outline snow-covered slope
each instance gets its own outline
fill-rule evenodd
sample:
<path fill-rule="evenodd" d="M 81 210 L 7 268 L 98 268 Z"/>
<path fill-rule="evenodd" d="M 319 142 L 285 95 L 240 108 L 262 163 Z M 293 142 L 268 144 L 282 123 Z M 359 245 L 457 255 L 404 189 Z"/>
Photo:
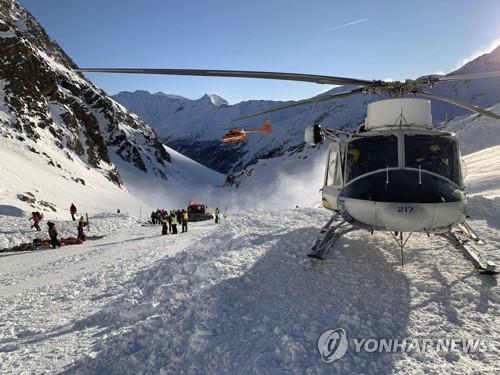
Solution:
<path fill-rule="evenodd" d="M 447 124 L 445 129 L 455 133 L 460 141 L 461 151 L 465 163 L 466 181 L 471 195 L 483 195 L 489 197 L 500 197 L 500 121 L 477 115 L 470 115 L 457 118 Z M 489 109 L 500 114 L 500 102 Z"/>
<path fill-rule="evenodd" d="M 446 82 L 434 85 L 430 90 L 434 93 L 464 100 L 483 107 L 489 107 L 500 101 L 500 78 L 493 78 L 489 79 L 482 79 L 462 81 Z M 454 75 L 476 73 L 500 71 L 500 45 L 497 48 L 490 52 L 476 58 L 448 75 Z M 434 121 L 445 121 L 446 114 L 448 118 L 470 113 L 462 108 L 438 101 L 433 101 L 433 115 Z"/>
<path fill-rule="evenodd" d="M 28 151 L 20 142 L 0 138 L 0 160 L 9 161 L 0 165 L 0 177 L 2 181 L 0 188 L 0 215 L 23 216 L 33 211 L 43 212 L 46 218 L 55 218 L 62 219 L 69 218 L 69 204 L 75 202 L 81 213 L 114 212 L 118 209 L 138 215 L 142 209 L 146 211 L 157 207 L 183 208 L 189 200 L 196 199 L 209 203 L 225 181 L 225 176 L 211 170 L 172 150 L 167 148 L 171 158 L 170 166 L 166 175 L 168 183 L 164 183 L 162 179 L 155 179 L 144 173 L 138 173 L 126 163 L 119 160 L 114 164 L 119 167 L 123 181 L 127 189 L 121 188 L 112 183 L 97 171 L 78 159 L 57 158 L 57 148 L 50 143 L 45 145 L 38 141 L 38 153 Z M 48 167 L 50 162 L 55 164 L 54 168 Z"/>
<path fill-rule="evenodd" d="M 176 166 L 172 164 L 171 157 L 153 130 L 136 115 L 131 113 L 73 70 L 75 64 L 49 36 L 29 13 L 14 0 L 0 0 L 0 58 L 2 65 L 0 72 L 0 175 L 2 182 L 0 189 L 0 213 L 39 210 L 56 217 L 64 214 L 72 201 L 87 212 L 122 209 L 139 212 L 140 207 L 157 207 L 158 201 L 168 201 L 176 207 L 184 207 L 186 198 L 177 203 L 174 192 L 182 191 L 188 196 L 189 191 L 206 190 L 206 185 L 222 185 L 221 176 L 176 154 Z M 222 103 L 220 98 L 214 96 L 210 100 Z M 134 191 L 134 198 L 128 191 Z"/>
<path fill-rule="evenodd" d="M 126 217 L 101 217 L 94 220 L 96 226 L 92 233 L 106 233 L 105 238 L 62 250 L 52 250 L 20 255 L 14 253 L 0 254 L 0 275 L 0 372 L 5 373 L 123 374 L 248 374 L 252 373 L 273 374 L 413 374 L 436 373 L 463 374 L 494 374 L 498 371 L 500 351 L 497 342 L 500 336 L 500 290 L 494 278 L 478 275 L 461 254 L 438 238 L 416 235 L 408 241 L 404 269 L 400 265 L 399 251 L 389 235 L 354 232 L 342 239 L 325 262 L 319 263 L 304 257 L 329 214 L 320 209 L 282 209 L 278 210 L 254 210 L 230 216 L 219 226 L 203 224 L 191 225 L 187 234 L 160 236 L 160 227 L 141 227 Z M 379 339 L 405 340 L 483 340 L 477 353 L 466 353 L 460 349 L 436 351 L 435 344 L 424 353 L 414 347 L 404 352 L 394 353 L 355 351 L 354 339 Z M 345 328 L 349 342 L 347 354 L 333 363 L 324 363 L 318 350 L 318 339 L 325 330 Z M 490 258 L 500 261 L 498 228 L 476 219 L 472 225 L 489 240 Z M 24 224 L 20 219 L 9 220 L 9 230 L 13 233 Z"/>
<path fill-rule="evenodd" d="M 81 214 L 88 212 L 92 213 L 101 211 L 114 212 L 118 209 L 135 213 L 146 203 L 133 196 L 126 190 L 112 183 L 100 173 L 79 159 L 56 158 L 57 148 L 51 143 L 42 146 L 41 142 L 37 142 L 38 152 L 31 152 L 25 148 L 25 144 L 0 137 L 0 178 L 2 182 L 0 186 L 0 215 L 22 216 L 33 211 L 43 212 L 46 218 L 57 218 L 62 219 L 69 218 L 69 207 L 72 202 L 76 204 Z"/>

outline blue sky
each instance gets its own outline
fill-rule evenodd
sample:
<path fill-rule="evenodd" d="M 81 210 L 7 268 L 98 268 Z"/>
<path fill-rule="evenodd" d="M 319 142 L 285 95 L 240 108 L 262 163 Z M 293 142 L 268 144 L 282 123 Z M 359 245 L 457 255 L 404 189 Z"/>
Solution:
<path fill-rule="evenodd" d="M 453 71 L 467 59 L 500 43 L 500 0 L 447 0 L 391 1 L 355 0 L 346 1 L 324 0 L 198 0 L 142 0 L 87 0 L 83 1 L 39 0 L 20 0 L 23 4 L 80 67 L 137 67 L 192 68 L 281 71 L 342 76 L 369 79 L 395 79 L 414 78 L 428 73 Z M 194 99 L 206 93 L 217 93 L 232 103 L 252 99 L 269 99 L 282 100 L 306 98 L 324 91 L 327 87 L 315 84 L 278 82 L 246 79 L 109 75 L 93 73 L 86 76 L 111 95 L 123 90 L 161 91 Z"/>

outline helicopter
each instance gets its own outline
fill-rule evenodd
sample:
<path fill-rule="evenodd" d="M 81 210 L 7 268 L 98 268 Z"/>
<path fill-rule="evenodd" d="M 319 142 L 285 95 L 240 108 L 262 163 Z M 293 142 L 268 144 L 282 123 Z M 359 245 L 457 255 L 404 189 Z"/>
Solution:
<path fill-rule="evenodd" d="M 400 248 L 402 266 L 404 247 L 413 233 L 418 232 L 442 237 L 462 252 L 481 273 L 498 274 L 496 265 L 482 256 L 475 246 L 484 243 L 466 221 L 467 194 L 464 182 L 458 141 L 455 135 L 449 132 L 433 129 L 430 99 L 447 102 L 484 116 L 500 121 L 500 115 L 476 105 L 454 98 L 433 94 L 426 89 L 443 82 L 500 77 L 500 71 L 454 75 L 429 75 L 403 81 L 366 80 L 354 78 L 294 73 L 224 70 L 132 68 L 77 68 L 79 72 L 150 74 L 250 78 L 310 82 L 322 84 L 356 86 L 341 93 L 326 94 L 277 106 L 258 112 L 242 116 L 232 121 L 238 121 L 297 106 L 322 102 L 357 94 L 379 94 L 393 98 L 368 104 L 365 122 L 354 132 L 323 128 L 319 123 L 305 128 L 305 143 L 317 145 L 327 140 L 331 141 L 325 168 L 325 176 L 322 191 L 322 206 L 333 212 L 332 217 L 321 230 L 318 238 L 308 255 L 312 258 L 324 259 L 340 237 L 354 230 L 383 231 L 389 232 Z"/>
<path fill-rule="evenodd" d="M 263 124 L 262 128 L 254 129 L 247 129 L 237 128 L 229 129 L 227 133 L 221 138 L 221 143 L 233 143 L 242 142 L 246 140 L 249 134 L 255 133 L 270 134 L 272 131 L 272 122 L 269 120 L 265 120 Z"/>

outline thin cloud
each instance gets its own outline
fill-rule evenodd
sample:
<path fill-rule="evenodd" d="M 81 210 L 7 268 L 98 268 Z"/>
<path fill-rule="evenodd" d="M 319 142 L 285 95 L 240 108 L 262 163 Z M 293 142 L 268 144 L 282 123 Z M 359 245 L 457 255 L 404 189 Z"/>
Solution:
<path fill-rule="evenodd" d="M 369 19 L 367 18 L 363 18 L 365 19 L 361 19 L 353 21 L 340 25 L 328 28 L 320 32 L 319 33 L 319 34 L 331 31 L 336 30 L 349 26 L 367 21 Z"/>

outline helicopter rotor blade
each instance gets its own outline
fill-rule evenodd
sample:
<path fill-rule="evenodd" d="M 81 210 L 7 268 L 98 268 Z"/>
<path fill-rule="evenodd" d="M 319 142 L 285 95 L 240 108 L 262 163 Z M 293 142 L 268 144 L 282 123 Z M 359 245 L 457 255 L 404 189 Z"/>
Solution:
<path fill-rule="evenodd" d="M 427 92 L 423 91 L 416 94 L 418 96 L 424 97 L 424 98 L 437 100 L 449 103 L 469 110 L 480 114 L 486 116 L 499 120 L 500 120 L 500 116 L 490 111 L 483 108 L 467 102 L 457 99 L 434 94 Z"/>
<path fill-rule="evenodd" d="M 452 81 L 463 80 L 478 79 L 491 78 L 500 77 L 500 71 L 491 71 L 493 72 L 488 72 L 474 73 L 458 75 L 444 76 L 438 76 L 437 78 L 437 82 Z"/>
<path fill-rule="evenodd" d="M 273 107 L 266 110 L 246 115 L 231 120 L 228 122 L 233 122 L 238 121 L 255 117 L 265 114 L 286 109 L 307 104 L 317 103 L 334 99 L 347 96 L 354 94 L 363 92 L 364 88 L 359 88 L 345 92 L 327 95 L 319 96 L 308 99 L 296 101 L 286 104 Z"/>
<path fill-rule="evenodd" d="M 248 71 L 226 70 L 185 69 L 166 69 L 144 68 L 79 68 L 74 70 L 79 72 L 112 73 L 141 74 L 173 75 L 192 76 L 224 77 L 245 78 L 254 78 L 280 80 L 293 81 L 309 82 L 321 84 L 344 85 L 356 85 L 358 86 L 373 85 L 374 81 L 343 77 L 328 76 L 296 73 L 272 72 Z"/>

